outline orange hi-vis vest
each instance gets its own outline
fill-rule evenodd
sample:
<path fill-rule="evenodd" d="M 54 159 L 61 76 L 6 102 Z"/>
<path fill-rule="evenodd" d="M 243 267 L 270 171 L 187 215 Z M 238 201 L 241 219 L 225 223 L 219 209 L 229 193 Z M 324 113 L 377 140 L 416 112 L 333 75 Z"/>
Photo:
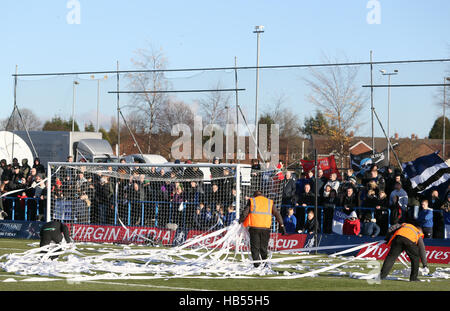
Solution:
<path fill-rule="evenodd" d="M 425 234 L 421 233 L 420 233 L 419 229 L 411 224 L 403 223 L 401 227 L 395 232 L 389 241 L 387 245 L 390 246 L 394 238 L 399 235 L 407 238 L 413 242 L 413 243 L 418 244 L 419 238 L 423 238 Z"/>
<path fill-rule="evenodd" d="M 266 228 L 270 228 L 272 223 L 272 215 L 273 201 L 263 196 L 259 196 L 250 199 L 250 208 L 249 213 L 243 224 L 246 227 Z"/>

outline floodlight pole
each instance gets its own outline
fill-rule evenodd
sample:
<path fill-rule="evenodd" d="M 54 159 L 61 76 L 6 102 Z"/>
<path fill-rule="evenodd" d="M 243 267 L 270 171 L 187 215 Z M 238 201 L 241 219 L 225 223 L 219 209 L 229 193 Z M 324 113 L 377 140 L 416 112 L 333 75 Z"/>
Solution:
<path fill-rule="evenodd" d="M 371 97 L 371 126 L 372 146 L 372 153 L 374 156 L 375 152 L 375 147 L 374 128 L 374 104 L 373 91 L 373 87 L 371 87 L 371 93 L 370 91 Z M 371 49 L 370 54 L 370 77 L 371 85 L 373 85 L 373 52 Z"/>
<path fill-rule="evenodd" d="M 14 114 L 17 107 L 17 80 L 18 66 L 16 63 L 16 74 L 14 82 L 14 107 L 12 117 L 13 121 L 12 123 L 13 125 L 12 130 L 13 128 L 12 134 L 13 132 L 12 143 L 11 162 L 12 163 L 13 163 L 14 155 L 15 135 L 14 132 Z M 6 127 L 5 130 L 7 130 Z"/>
<path fill-rule="evenodd" d="M 314 149 L 314 164 L 315 192 L 315 206 L 314 210 L 315 218 L 314 223 L 315 221 L 314 232 L 314 246 L 317 248 L 318 246 L 318 195 L 318 179 L 317 181 L 318 175 L 318 168 L 317 153 L 317 149 Z M 316 250 L 316 255 L 317 253 L 317 249 Z M 320 220 L 323 221 L 323 220 L 324 219 Z M 307 212 L 306 210 L 305 213 Z"/>
<path fill-rule="evenodd" d="M 265 32 L 263 31 L 264 27 L 262 26 L 255 26 L 255 30 L 256 31 L 252 32 L 257 34 L 257 50 L 256 71 L 256 87 L 255 108 L 255 156 L 257 157 L 258 136 L 258 102 L 259 82 L 259 66 L 260 46 L 260 34 Z"/>
<path fill-rule="evenodd" d="M 446 158 L 446 111 L 445 113 L 446 105 L 446 87 L 445 85 L 446 81 L 450 81 L 450 77 L 446 77 L 444 78 L 443 101 L 443 140 L 442 145 L 443 143 L 442 150 L 442 156 L 445 162 Z"/>
<path fill-rule="evenodd" d="M 398 74 L 398 70 L 394 70 L 393 72 L 388 73 L 384 70 L 380 70 L 383 76 L 388 76 L 388 112 L 387 131 L 388 146 L 387 161 L 389 165 L 390 163 L 390 101 L 391 77 L 392 75 L 396 75 Z"/>
<path fill-rule="evenodd" d="M 119 61 L 117 61 L 117 157 L 120 158 L 120 104 L 119 85 Z"/>
<path fill-rule="evenodd" d="M 74 132 L 74 122 L 75 124 L 74 118 L 74 114 L 76 98 L 76 88 L 75 86 L 79 84 L 79 82 L 75 80 L 73 83 L 73 95 L 72 112 L 72 132 Z"/>
<path fill-rule="evenodd" d="M 237 66 L 237 58 L 235 55 L 235 87 L 236 91 L 235 92 L 236 120 L 236 157 L 237 163 L 240 163 L 240 159 L 239 156 L 240 152 L 239 145 L 240 147 L 239 140 L 239 111 L 238 92 L 238 85 Z"/>

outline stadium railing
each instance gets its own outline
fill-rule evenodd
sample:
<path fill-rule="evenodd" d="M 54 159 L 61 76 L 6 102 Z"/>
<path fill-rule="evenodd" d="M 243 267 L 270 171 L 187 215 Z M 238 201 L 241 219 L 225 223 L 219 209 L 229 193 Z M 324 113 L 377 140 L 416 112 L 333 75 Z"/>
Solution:
<path fill-rule="evenodd" d="M 3 205 L 3 207 L 7 206 L 9 202 L 11 205 L 10 214 L 11 220 L 20 220 L 16 218 L 16 214 L 20 213 L 17 209 L 21 202 L 22 200 L 24 203 L 24 219 L 20 219 L 21 220 L 29 220 L 29 216 L 33 216 L 28 213 L 30 208 L 34 208 L 36 209 L 35 213 L 36 219 L 40 214 L 45 215 L 45 211 L 41 210 L 43 212 L 41 213 L 38 211 L 42 208 L 46 209 L 45 208 L 46 204 L 45 205 L 45 200 L 41 200 L 40 198 L 35 198 L 29 197 L 25 198 L 15 197 L 5 197 L 1 199 L 5 202 Z M 29 201 L 35 202 L 36 206 L 30 206 Z M 7 212 L 9 211 L 4 211 Z"/>
<path fill-rule="evenodd" d="M 28 198 L 12 197 L 2 197 L 4 207 L 10 205 L 9 211 L 11 214 L 6 218 L 13 220 L 30 220 L 37 219 L 40 214 L 45 215 L 45 210 L 46 206 L 45 201 L 38 198 L 26 197 Z M 164 216 L 170 223 L 179 203 L 168 201 L 125 201 L 120 203 L 127 205 L 127 219 L 126 224 L 131 225 L 130 221 L 131 207 L 134 203 L 140 205 L 140 225 L 145 226 L 146 215 L 149 211 L 149 205 L 152 205 L 153 213 L 153 223 L 155 227 L 159 226 L 162 217 L 158 211 L 162 205 L 168 206 L 169 213 Z M 328 209 L 332 209 L 334 215 L 335 208 L 343 208 L 338 206 L 318 206 L 319 215 L 316 215 L 320 225 L 320 232 L 324 233 L 324 228 L 325 218 L 324 211 Z M 304 224 L 307 220 L 307 210 L 316 208 L 313 206 L 281 205 L 280 208 L 286 208 L 293 207 L 296 215 L 298 209 L 304 209 Z M 182 211 L 182 227 L 186 227 L 186 212 L 188 206 L 197 206 L 199 202 L 184 202 L 187 207 Z M 65 220 L 73 221 L 73 216 L 70 211 L 70 207 L 73 202 L 68 201 L 64 201 L 64 206 L 68 209 L 64 215 Z M 376 210 L 371 207 L 352 207 L 356 211 L 370 211 L 373 218 Z M 114 215 L 114 225 L 119 225 L 118 210 L 117 204 L 115 204 Z M 390 209 L 386 209 L 387 213 L 387 225 L 390 226 L 390 221 L 391 213 Z M 440 210 L 433 210 L 434 213 L 440 213 Z M 92 206 L 91 204 L 88 213 L 90 215 Z M 17 216 L 22 214 L 23 211 L 23 218 Z M 33 207 L 29 204 L 33 201 Z M 28 213 L 31 207 L 32 213 Z M 35 216 L 32 214 L 34 209 Z M 23 210 L 21 204 L 23 201 Z"/>
<path fill-rule="evenodd" d="M 334 216 L 334 212 L 336 208 L 343 208 L 339 206 L 318 206 L 319 215 L 317 215 L 317 218 L 319 222 L 320 226 L 320 232 L 325 232 L 323 231 L 324 221 L 324 210 L 331 209 L 332 209 Z M 306 224 L 307 218 L 307 210 L 316 208 L 312 205 L 305 206 L 295 205 L 291 205 L 287 204 L 289 205 L 281 205 L 282 208 L 287 208 L 292 207 L 296 210 L 296 209 L 304 209 L 304 221 Z M 358 211 L 362 211 L 366 210 L 371 212 L 372 217 L 373 219 L 374 215 L 376 209 L 371 207 L 352 207 L 352 209 L 358 212 Z M 391 213 L 390 209 L 386 209 L 387 213 L 388 212 L 387 216 L 388 222 L 388 228 L 390 225 L 390 219 Z M 293 213 L 296 214 L 297 210 Z"/>

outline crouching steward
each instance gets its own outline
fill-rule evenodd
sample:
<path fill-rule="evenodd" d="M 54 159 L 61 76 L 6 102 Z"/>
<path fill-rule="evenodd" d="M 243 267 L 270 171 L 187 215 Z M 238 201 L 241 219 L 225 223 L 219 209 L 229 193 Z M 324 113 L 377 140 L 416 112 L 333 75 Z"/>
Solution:
<path fill-rule="evenodd" d="M 421 261 L 424 269 L 427 269 L 427 264 L 424 240 L 423 242 L 424 235 L 421 228 L 410 223 L 405 223 L 401 224 L 397 224 L 390 227 L 385 239 L 390 250 L 383 264 L 380 275 L 380 279 L 385 279 L 392 268 L 396 260 L 404 250 L 410 259 L 411 265 L 410 281 L 418 281 L 419 263 L 420 265 L 419 259 Z"/>
<path fill-rule="evenodd" d="M 71 243 L 71 240 L 68 228 L 65 224 L 58 220 L 54 220 L 44 224 L 41 229 L 40 234 L 40 247 L 42 247 L 54 243 L 58 244 L 62 242 L 63 236 L 67 243 Z M 59 257 L 56 255 L 49 257 L 53 260 Z M 55 250 L 58 251 L 60 250 Z M 46 251 L 41 251 L 44 252 Z"/>
<path fill-rule="evenodd" d="M 260 191 L 255 191 L 253 196 L 248 201 L 247 205 L 241 214 L 239 223 L 243 223 L 244 227 L 248 227 L 250 238 L 250 244 L 252 259 L 255 261 L 266 260 L 268 256 L 268 247 L 270 239 L 270 230 L 273 216 L 275 217 L 280 226 L 281 233 L 284 235 L 286 232 L 281 215 L 275 206 L 273 200 L 264 197 Z M 259 267 L 262 263 L 254 263 L 254 267 Z"/>

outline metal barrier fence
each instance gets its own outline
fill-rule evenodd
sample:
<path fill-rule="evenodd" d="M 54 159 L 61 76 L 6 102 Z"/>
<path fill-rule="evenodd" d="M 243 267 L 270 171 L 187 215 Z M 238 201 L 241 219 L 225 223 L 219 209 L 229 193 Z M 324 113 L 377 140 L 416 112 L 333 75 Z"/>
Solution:
<path fill-rule="evenodd" d="M 316 216 L 320 225 L 320 232 L 324 233 L 324 210 L 331 209 L 333 213 L 331 217 L 333 217 L 335 209 L 337 208 L 341 208 L 343 207 L 335 206 L 318 206 L 317 208 L 319 213 Z M 295 213 L 293 214 L 297 214 L 297 209 L 304 209 L 304 223 L 308 222 L 307 221 L 307 210 L 311 209 L 315 210 L 315 206 L 311 206 L 281 205 L 282 208 L 289 208 L 291 207 L 295 209 Z M 363 207 L 352 207 L 353 210 L 358 211 L 362 211 L 366 210 L 371 212 L 371 215 L 373 219 L 376 210 L 375 208 Z M 387 213 L 387 220 L 388 228 L 390 225 L 390 221 L 391 213 L 390 209 L 386 209 Z"/>
<path fill-rule="evenodd" d="M 154 221 L 153 225 L 157 227 L 160 225 L 162 216 L 166 218 L 167 222 L 171 222 L 174 217 L 174 213 L 179 203 L 163 201 L 123 201 L 115 204 L 113 221 L 114 225 L 119 225 L 119 216 L 118 205 L 126 206 L 126 224 L 131 226 L 130 219 L 131 219 L 132 205 L 136 204 L 140 205 L 140 225 L 144 227 L 147 213 L 152 212 Z M 38 215 L 45 215 L 46 201 L 39 198 L 2 197 L 4 207 L 10 203 L 8 212 L 12 213 L 7 217 L 12 220 L 31 220 L 38 219 Z M 55 211 L 62 220 L 69 221 L 76 220 L 72 208 L 75 202 L 62 200 L 56 200 L 55 205 L 56 209 L 61 208 Z M 318 215 L 315 216 L 320 226 L 320 232 L 324 233 L 325 216 L 324 211 L 328 210 L 332 210 L 331 218 L 333 217 L 335 209 L 342 207 L 336 206 L 318 206 Z M 280 205 L 281 208 L 286 208 L 293 207 L 295 210 L 295 214 L 300 214 L 296 211 L 303 208 L 304 216 L 303 222 L 307 223 L 307 211 L 311 209 L 315 210 L 315 206 Z M 186 223 L 187 207 L 192 206 L 197 206 L 199 202 L 184 202 L 185 207 L 182 212 L 182 225 L 186 228 Z M 372 218 L 374 218 L 376 209 L 367 207 L 352 207 L 356 211 L 370 211 Z M 390 226 L 391 213 L 391 209 L 386 209 L 387 215 L 387 225 Z M 167 207 L 168 215 L 161 216 L 161 206 Z M 88 207 L 88 214 L 90 216 L 92 205 Z M 16 217 L 23 214 L 23 219 Z M 439 210 L 433 210 L 434 213 L 439 213 Z M 273 227 L 273 233 L 277 229 Z M 151 204 L 151 211 L 148 209 Z M 29 204 L 33 201 L 33 205 Z M 417 214 L 416 210 L 413 214 Z"/>
<path fill-rule="evenodd" d="M 11 203 L 11 208 L 6 211 L 12 219 L 10 220 L 33 220 L 31 216 L 36 216 L 36 219 L 38 219 L 38 216 L 43 215 L 45 216 L 45 209 L 46 205 L 45 200 L 41 200 L 40 198 L 34 198 L 28 197 L 24 198 L 16 197 L 5 197 L 1 199 L 6 203 L 3 203 L 3 207 L 9 207 L 8 203 Z M 18 214 L 22 214 L 22 210 L 17 208 L 19 207 L 23 201 L 23 208 L 24 206 L 23 213 L 24 219 L 17 219 L 20 218 L 15 216 Z M 34 214 L 29 215 L 29 211 L 35 208 L 36 210 Z M 35 202 L 35 205 L 30 206 L 29 202 Z M 39 212 L 41 208 L 41 213 Z"/>

